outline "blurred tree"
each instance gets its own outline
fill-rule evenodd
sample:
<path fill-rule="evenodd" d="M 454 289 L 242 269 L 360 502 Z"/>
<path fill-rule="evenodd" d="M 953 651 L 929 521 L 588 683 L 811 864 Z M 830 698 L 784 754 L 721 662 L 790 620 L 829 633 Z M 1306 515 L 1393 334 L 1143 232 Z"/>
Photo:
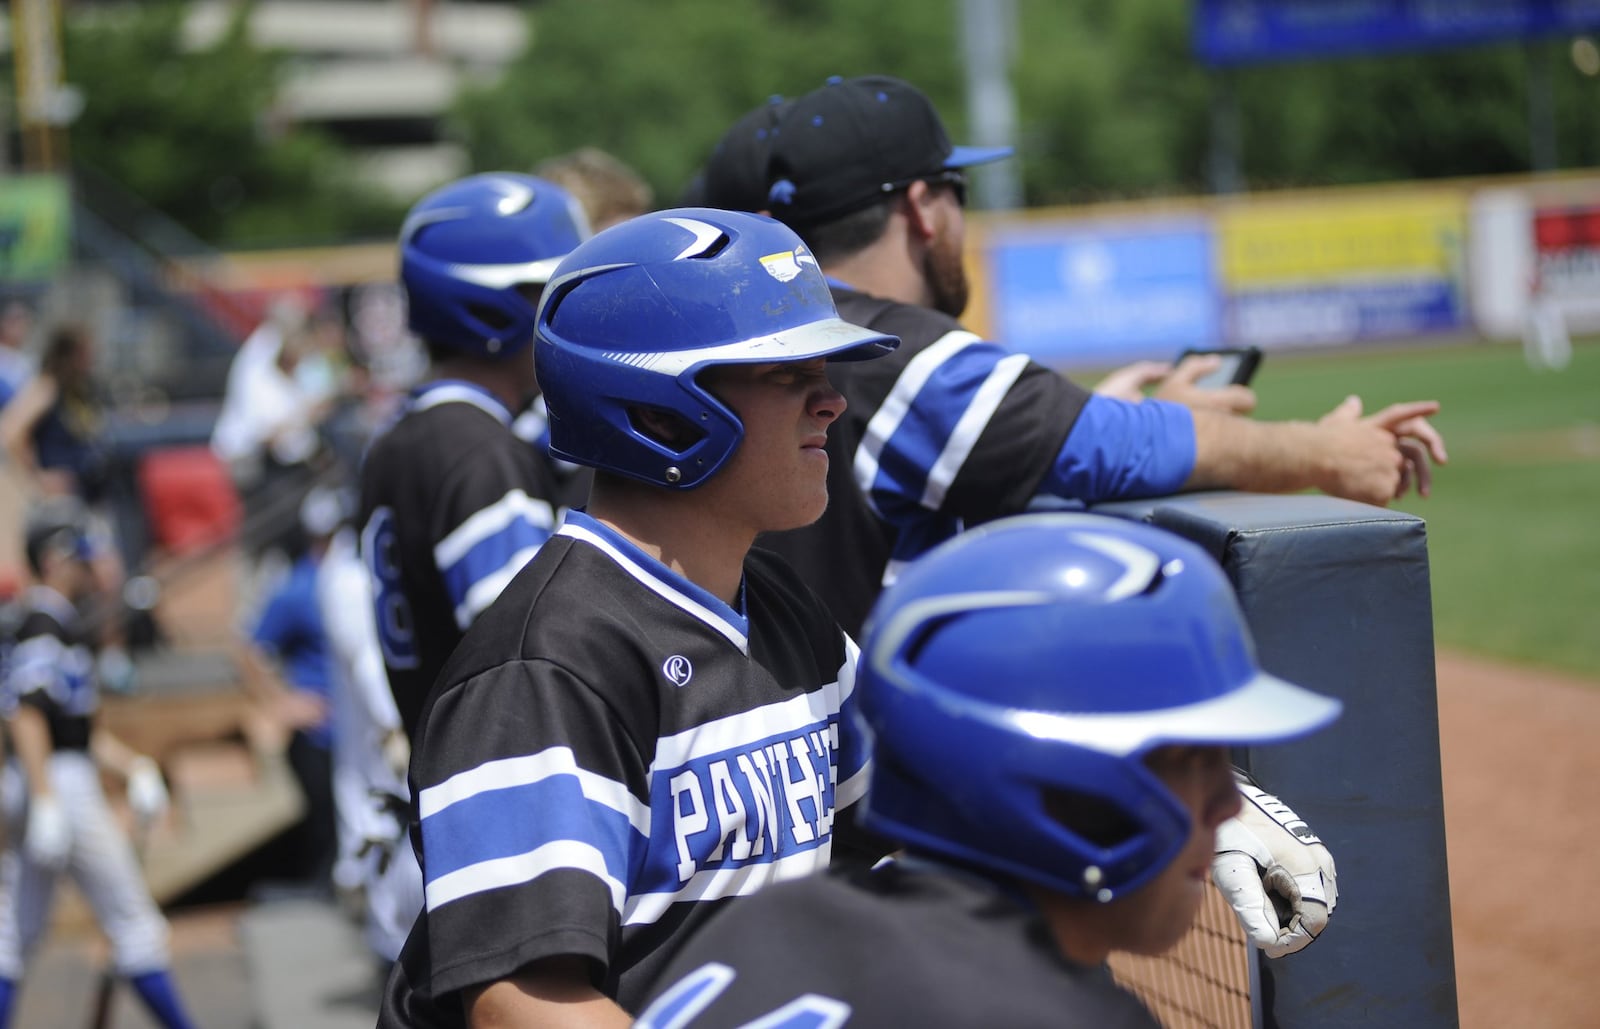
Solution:
<path fill-rule="evenodd" d="M 630 0 L 548 0 L 532 9 L 534 43 L 501 80 L 462 96 L 453 119 L 478 168 L 527 168 L 545 156 L 586 144 L 599 145 L 638 167 L 667 202 L 676 197 L 728 123 L 769 94 L 805 92 L 830 74 L 890 73 L 912 80 L 933 96 L 957 137 L 965 135 L 961 72 L 956 42 L 957 0 L 930 4 L 925 0 L 770 0 L 732 5 L 715 0 L 683 0 L 669 5 Z M 1019 143 L 1027 201 L 1034 205 L 1205 191 L 1212 93 L 1222 84 L 1191 53 L 1191 6 L 1164 0 L 1016 0 L 1018 32 L 1013 73 L 1019 108 Z M 1509 44 L 1451 51 L 1246 67 L 1228 74 L 1238 102 L 1242 173 L 1252 188 L 1304 186 L 1527 171 L 1529 164 L 1525 46 Z M 1596 80 L 1579 76 L 1564 55 L 1555 62 L 1560 156 L 1567 165 L 1600 155 L 1592 130 Z"/>
<path fill-rule="evenodd" d="M 540 159 L 584 145 L 599 146 L 637 168 L 665 203 L 674 202 L 720 136 L 736 118 L 774 93 L 800 94 L 820 85 L 828 75 L 894 74 L 919 84 L 951 118 L 953 130 L 961 125 L 961 79 L 955 37 L 955 12 L 946 5 L 893 0 L 865 4 L 852 0 L 776 0 L 731 4 L 721 0 L 675 0 L 671 4 L 623 0 L 550 0 L 533 8 L 533 44 L 499 81 L 463 95 L 455 108 L 455 125 L 479 170 L 532 168 Z"/>
<path fill-rule="evenodd" d="M 63 46 L 67 80 L 82 90 L 86 104 L 70 131 L 72 159 L 93 168 L 210 243 L 234 246 L 262 246 L 391 234 L 404 209 L 355 182 L 338 147 L 311 131 L 282 123 L 273 111 L 285 57 L 254 47 L 245 30 L 249 4 L 239 5 L 225 33 L 208 49 L 184 46 L 181 28 L 188 3 L 177 0 L 149 0 L 66 20 Z"/>

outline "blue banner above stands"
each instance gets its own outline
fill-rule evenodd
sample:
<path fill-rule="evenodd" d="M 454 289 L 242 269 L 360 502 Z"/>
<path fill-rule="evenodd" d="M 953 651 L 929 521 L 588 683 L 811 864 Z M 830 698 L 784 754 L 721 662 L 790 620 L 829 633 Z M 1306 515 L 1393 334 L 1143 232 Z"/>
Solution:
<path fill-rule="evenodd" d="M 1193 35 L 1195 53 L 1208 65 L 1223 66 L 1479 44 L 1600 29 L 1600 0 L 1195 0 Z"/>
<path fill-rule="evenodd" d="M 1217 342 L 1221 315 L 1216 281 L 1213 231 L 1204 219 L 1163 219 L 1045 224 L 996 231 L 986 245 L 995 338 L 1010 348 L 1056 366 L 1110 365 L 1143 358 L 1172 359 L 1184 348 L 1214 346 Z"/>

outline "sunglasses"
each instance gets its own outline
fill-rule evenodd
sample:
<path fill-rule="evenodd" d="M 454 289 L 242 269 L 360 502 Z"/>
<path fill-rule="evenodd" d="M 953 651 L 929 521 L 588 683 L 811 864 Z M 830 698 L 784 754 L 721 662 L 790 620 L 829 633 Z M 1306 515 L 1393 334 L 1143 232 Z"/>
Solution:
<path fill-rule="evenodd" d="M 967 180 L 964 172 L 958 169 L 948 169 L 926 175 L 920 175 L 904 180 L 882 183 L 879 188 L 884 194 L 904 189 L 917 182 L 925 182 L 932 186 L 949 186 L 953 191 L 959 206 L 965 207 L 967 200 Z"/>

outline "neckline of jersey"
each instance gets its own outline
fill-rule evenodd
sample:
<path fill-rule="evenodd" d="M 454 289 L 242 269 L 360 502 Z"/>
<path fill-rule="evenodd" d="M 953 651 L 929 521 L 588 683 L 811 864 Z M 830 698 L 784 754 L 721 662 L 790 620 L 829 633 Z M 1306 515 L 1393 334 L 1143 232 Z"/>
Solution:
<path fill-rule="evenodd" d="M 742 576 L 739 587 L 739 608 L 735 609 L 707 590 L 673 570 L 616 531 L 579 508 L 568 511 L 561 527 L 555 533 L 582 539 L 578 532 L 565 532 L 570 527 L 590 536 L 597 537 L 615 551 L 611 556 L 624 558 L 624 569 L 633 572 L 626 564 L 632 563 L 638 571 L 653 578 L 668 591 L 680 594 L 687 603 L 674 601 L 678 607 L 695 616 L 726 636 L 743 651 L 748 651 L 749 626 L 745 598 L 746 582 Z"/>
<path fill-rule="evenodd" d="M 492 415 L 503 424 L 508 426 L 512 424 L 512 417 L 508 408 L 485 387 L 465 380 L 439 379 L 422 384 L 413 390 L 408 408 L 413 411 L 423 410 L 446 403 L 461 402 L 477 407 Z"/>

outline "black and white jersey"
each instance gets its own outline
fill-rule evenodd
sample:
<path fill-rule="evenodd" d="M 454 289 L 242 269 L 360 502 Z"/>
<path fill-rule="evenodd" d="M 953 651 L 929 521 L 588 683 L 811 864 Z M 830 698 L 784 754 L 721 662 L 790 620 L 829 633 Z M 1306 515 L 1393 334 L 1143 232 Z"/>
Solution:
<path fill-rule="evenodd" d="M 1026 510 L 1037 497 L 1079 505 L 1110 499 L 1171 494 L 1183 486 L 1195 466 L 1196 446 L 1192 416 L 1182 405 L 1153 399 L 1137 403 L 1090 394 L 1051 370 L 966 330 L 954 319 L 931 309 L 867 296 L 834 283 L 834 299 L 844 319 L 902 338 L 901 346 L 882 360 L 830 364 L 829 376 L 849 403 L 828 434 L 830 504 L 818 523 L 763 541 L 786 557 L 829 604 L 846 630 L 856 635 L 880 589 L 905 564 L 968 526 Z"/>
<path fill-rule="evenodd" d="M 93 655 L 82 632 L 78 611 L 64 596 L 46 586 L 32 586 L 21 599 L 22 612 L 15 639 L 6 658 L 0 685 L 0 715 L 9 716 L 21 704 L 40 711 L 48 726 L 52 747 L 54 751 L 86 750 L 90 740 L 92 720 L 99 703 Z"/>
<path fill-rule="evenodd" d="M 1139 1000 L 1115 984 L 1106 968 L 1075 965 L 1058 953 L 1042 916 L 982 878 L 932 867 L 892 865 L 848 879 L 831 875 L 777 886 L 724 913 L 681 949 L 651 991 L 652 1000 L 636 1024 L 644 1029 L 707 1029 L 738 1026 L 877 1027 L 1081 1027 L 1097 1029 L 1154 1029 L 1160 1025 Z"/>
<path fill-rule="evenodd" d="M 857 650 L 822 605 L 776 556 L 755 550 L 748 557 L 737 610 L 680 576 L 592 518 L 576 511 L 473 627 L 449 663 L 427 707 L 411 770 L 427 903 L 387 988 L 382 1025 L 460 1025 L 458 990 L 504 978 L 539 958 L 577 954 L 592 960 L 600 988 L 629 1009 L 676 944 L 726 901 L 826 867 L 834 844 L 834 819 L 858 798 L 866 782 L 865 751 L 850 717 Z"/>
<path fill-rule="evenodd" d="M 849 402 L 845 412 L 828 430 L 829 504 L 821 520 L 808 527 L 764 538 L 762 542 L 787 558 L 830 606 L 846 630 L 856 635 L 892 564 L 913 558 L 967 526 L 1024 510 L 1053 464 L 1089 395 L 1054 372 L 965 330 L 956 320 L 931 309 L 884 300 L 835 286 L 833 295 L 842 319 L 901 338 L 897 350 L 875 361 L 831 363 L 828 376 Z"/>
<path fill-rule="evenodd" d="M 438 674 L 465 631 L 547 539 L 558 520 L 562 488 L 544 459 L 511 431 L 511 413 L 484 389 L 464 382 L 436 381 L 419 388 L 408 400 L 397 421 L 374 441 L 362 462 L 360 515 L 362 556 L 373 576 L 375 613 L 386 670 L 406 731 L 414 738 L 422 706 Z"/>

